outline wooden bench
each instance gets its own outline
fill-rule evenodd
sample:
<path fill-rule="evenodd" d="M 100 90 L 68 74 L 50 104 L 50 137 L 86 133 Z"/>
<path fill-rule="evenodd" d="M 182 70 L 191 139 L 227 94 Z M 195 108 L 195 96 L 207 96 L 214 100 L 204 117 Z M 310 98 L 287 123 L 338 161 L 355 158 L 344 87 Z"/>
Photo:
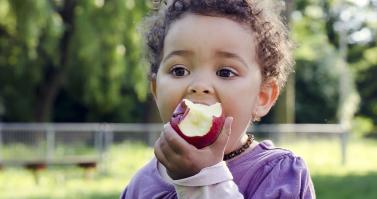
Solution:
<path fill-rule="evenodd" d="M 36 184 L 40 183 L 39 182 L 39 178 L 40 172 L 46 169 L 51 166 L 77 166 L 83 169 L 85 178 L 89 177 L 91 171 L 97 168 L 99 162 L 99 158 L 95 157 L 84 157 L 77 156 L 73 157 L 66 157 L 58 159 L 51 160 L 41 159 L 24 159 L 4 160 L 0 162 L 0 169 L 4 169 L 6 167 L 22 167 L 26 169 L 31 171 L 34 177 Z"/>

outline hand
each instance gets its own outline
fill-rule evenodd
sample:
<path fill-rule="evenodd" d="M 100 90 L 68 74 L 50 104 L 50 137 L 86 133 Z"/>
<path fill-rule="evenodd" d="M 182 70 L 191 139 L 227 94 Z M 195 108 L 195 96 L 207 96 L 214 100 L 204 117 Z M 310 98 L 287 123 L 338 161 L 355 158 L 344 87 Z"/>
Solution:
<path fill-rule="evenodd" d="M 215 142 L 212 145 L 199 149 L 188 143 L 176 133 L 169 123 L 165 124 L 162 132 L 160 138 L 156 142 L 154 148 L 154 152 L 157 159 L 166 167 L 168 175 L 174 180 L 185 178 L 192 176 L 200 172 L 203 168 L 211 166 L 216 164 L 223 160 L 224 152 L 226 146 L 231 132 L 231 125 L 233 118 L 231 117 L 227 117 L 224 124 L 222 131 Z"/>

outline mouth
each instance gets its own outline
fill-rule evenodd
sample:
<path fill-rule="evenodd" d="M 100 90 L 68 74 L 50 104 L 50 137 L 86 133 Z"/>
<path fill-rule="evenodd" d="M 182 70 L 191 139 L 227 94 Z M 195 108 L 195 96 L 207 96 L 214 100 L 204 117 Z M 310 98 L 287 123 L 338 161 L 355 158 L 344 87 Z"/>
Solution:
<path fill-rule="evenodd" d="M 190 111 L 189 107 L 188 109 L 186 102 L 185 104 L 185 99 L 181 101 L 180 104 L 178 104 L 172 115 L 172 117 L 175 121 L 176 120 L 180 121 L 184 119 Z M 191 103 L 204 105 L 206 106 L 210 106 L 216 103 L 217 102 L 212 103 L 208 103 L 203 101 L 196 100 L 192 100 Z"/>
<path fill-rule="evenodd" d="M 177 118 L 175 117 L 180 117 L 184 115 L 184 112 L 174 112 L 172 116 L 172 117 Z"/>
<path fill-rule="evenodd" d="M 201 100 L 187 99 L 190 101 L 195 104 L 200 104 L 208 106 L 210 106 L 217 103 L 217 101 L 210 100 L 204 101 L 206 100 Z"/>
<path fill-rule="evenodd" d="M 176 108 L 173 113 L 172 118 L 174 118 L 174 119 L 179 121 L 181 120 L 188 114 L 189 110 L 184 102 L 182 101 Z"/>

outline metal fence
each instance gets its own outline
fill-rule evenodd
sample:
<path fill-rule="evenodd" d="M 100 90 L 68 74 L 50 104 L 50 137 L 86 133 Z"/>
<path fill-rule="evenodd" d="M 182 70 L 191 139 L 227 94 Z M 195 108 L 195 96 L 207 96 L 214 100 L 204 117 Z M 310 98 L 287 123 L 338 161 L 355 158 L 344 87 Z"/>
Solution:
<path fill-rule="evenodd" d="M 152 146 L 155 141 L 158 137 L 162 128 L 162 124 L 136 124 L 126 123 L 122 124 L 106 123 L 0 123 L 0 164 L 5 165 L 20 165 L 31 164 L 37 162 L 42 162 L 48 165 L 53 164 L 64 165 L 97 163 L 101 161 L 105 158 L 107 149 L 114 143 L 126 140 L 137 140 L 142 141 Z M 316 135 L 335 136 L 339 139 L 342 165 L 346 163 L 347 140 L 348 136 L 347 130 L 338 124 L 260 124 L 249 128 L 248 131 L 260 136 L 266 137 L 275 141 L 279 141 L 283 135 L 298 136 L 311 136 Z"/>

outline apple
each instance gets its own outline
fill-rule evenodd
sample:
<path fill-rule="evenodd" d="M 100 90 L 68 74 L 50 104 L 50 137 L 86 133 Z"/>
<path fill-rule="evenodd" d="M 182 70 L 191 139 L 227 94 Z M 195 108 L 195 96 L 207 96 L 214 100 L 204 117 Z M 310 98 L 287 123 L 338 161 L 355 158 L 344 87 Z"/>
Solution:
<path fill-rule="evenodd" d="M 196 103 L 194 103 L 187 99 L 183 99 L 178 105 L 174 112 L 172 117 L 170 123 L 173 129 L 185 140 L 189 143 L 200 149 L 212 144 L 216 140 L 220 133 L 223 127 L 225 121 L 225 117 L 220 103 L 216 103 L 212 105 L 207 105 Z"/>

